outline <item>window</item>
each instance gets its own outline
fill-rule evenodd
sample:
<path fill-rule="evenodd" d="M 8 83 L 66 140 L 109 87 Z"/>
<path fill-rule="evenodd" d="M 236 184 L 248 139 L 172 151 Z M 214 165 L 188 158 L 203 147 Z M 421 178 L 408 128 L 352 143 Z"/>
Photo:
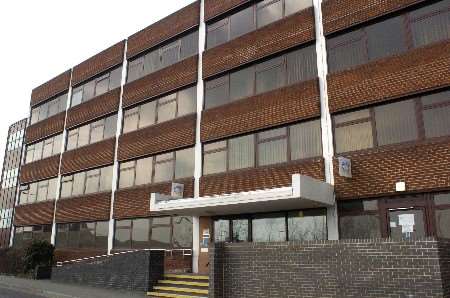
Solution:
<path fill-rule="evenodd" d="M 450 124 L 449 120 L 450 110 L 450 92 L 447 90 L 424 96 L 420 98 L 409 99 L 394 103 L 385 104 L 372 108 L 336 115 L 333 118 L 334 123 L 336 152 L 338 153 L 361 150 L 378 146 L 408 142 L 438 137 L 450 136 Z M 423 132 L 420 130 L 423 126 Z"/>
<path fill-rule="evenodd" d="M 312 6 L 312 0 L 265 0 L 251 6 L 243 9 L 223 19 L 207 25 L 207 48 L 209 49 L 238 37 L 274 22 L 285 17 Z"/>
<path fill-rule="evenodd" d="M 61 198 L 65 198 L 100 192 L 106 191 L 110 191 L 112 188 L 112 174 L 113 166 L 109 166 L 98 169 L 91 170 L 70 175 L 63 176 L 61 180 Z"/>
<path fill-rule="evenodd" d="M 108 230 L 108 222 L 84 222 L 82 223 L 57 224 L 56 245 L 57 248 L 78 248 L 105 249 L 107 248 Z"/>
<path fill-rule="evenodd" d="M 328 63 L 330 72 L 336 72 L 350 68 L 382 58 L 402 53 L 412 48 L 416 48 L 449 38 L 450 34 L 450 6 L 447 1 L 441 1 L 389 19 L 329 39 L 327 41 Z"/>
<path fill-rule="evenodd" d="M 198 54 L 198 32 L 196 31 L 184 36 L 174 41 L 155 50 L 153 50 L 139 57 L 134 59 L 129 62 L 128 71 L 127 82 L 131 82 L 151 73 L 155 72 L 163 68 L 167 67 L 194 55 Z"/>
<path fill-rule="evenodd" d="M 56 191 L 57 177 L 52 179 L 44 180 L 37 182 L 32 183 L 20 186 L 19 203 L 20 205 L 33 203 L 40 202 L 48 200 L 54 200 L 56 197 Z"/>
<path fill-rule="evenodd" d="M 91 123 L 71 130 L 68 132 L 67 149 L 69 151 L 78 148 L 104 140 L 111 138 L 115 136 L 117 121 L 117 115 L 113 115 L 108 117 Z"/>
<path fill-rule="evenodd" d="M 114 239 L 114 247 L 117 249 L 145 249 L 190 248 L 192 247 L 192 218 L 181 216 L 175 217 L 155 217 L 116 221 Z"/>
<path fill-rule="evenodd" d="M 71 102 L 71 106 L 73 107 L 105 93 L 116 88 L 120 87 L 121 81 L 122 71 L 122 67 L 120 66 L 96 78 L 92 79 L 73 89 Z"/>
<path fill-rule="evenodd" d="M 290 241 L 298 241 L 321 240 L 327 240 L 327 232 L 326 211 L 322 209 L 318 209 L 314 210 L 294 211 L 288 213 L 288 235 Z"/>
<path fill-rule="evenodd" d="M 124 113 L 124 124 L 123 133 L 127 133 L 139 129 L 158 123 L 164 122 L 170 120 L 189 114 L 196 113 L 196 87 L 194 86 L 189 88 L 181 90 L 180 91 L 166 96 L 127 110 Z"/>
<path fill-rule="evenodd" d="M 315 78 L 317 74 L 315 47 L 311 45 L 293 51 L 289 53 L 230 73 L 215 79 L 205 81 L 205 108 L 207 109 L 226 104 L 232 101 L 262 93 L 283 87 L 287 85 Z"/>
<path fill-rule="evenodd" d="M 205 144 L 203 150 L 203 155 L 204 163 L 203 174 L 205 175 L 229 171 L 238 169 L 263 166 L 301 159 L 316 157 L 322 154 L 320 126 L 320 120 L 313 120 L 285 127 L 268 130 L 259 133 L 233 138 L 223 141 L 213 143 Z"/>
<path fill-rule="evenodd" d="M 7 147 L 7 151 L 12 151 L 18 148 L 22 147 L 24 136 L 25 131 L 26 130 L 22 129 L 8 135 Z"/>
<path fill-rule="evenodd" d="M 351 200 L 353 201 L 343 202 L 338 205 L 339 215 L 339 221 L 340 237 L 343 239 L 358 239 L 381 238 L 381 225 L 378 210 L 378 200 Z"/>
<path fill-rule="evenodd" d="M 35 162 L 36 161 L 50 157 L 54 155 L 60 154 L 61 150 L 61 144 L 62 134 L 61 134 L 46 139 L 37 143 L 27 145 L 25 163 Z"/>
<path fill-rule="evenodd" d="M 170 181 L 181 178 L 192 177 L 194 169 L 194 151 L 193 147 L 188 149 L 180 150 L 175 152 L 167 153 L 127 162 L 122 162 L 120 165 L 119 188 L 124 188 L 146 184 Z"/>
<path fill-rule="evenodd" d="M 50 244 L 51 238 L 52 225 L 38 225 L 36 226 L 16 227 L 15 231 L 14 240 L 14 247 L 19 248 L 24 248 L 28 246 L 34 240 L 48 241 Z"/>
<path fill-rule="evenodd" d="M 31 125 L 51 117 L 66 110 L 67 100 L 68 94 L 67 93 L 60 95 L 53 99 L 37 106 L 31 109 L 31 116 L 30 123 Z"/>
<path fill-rule="evenodd" d="M 6 167 L 4 168 L 1 187 L 2 189 L 15 188 L 17 185 L 18 180 L 19 168 L 7 169 L 6 171 Z"/>

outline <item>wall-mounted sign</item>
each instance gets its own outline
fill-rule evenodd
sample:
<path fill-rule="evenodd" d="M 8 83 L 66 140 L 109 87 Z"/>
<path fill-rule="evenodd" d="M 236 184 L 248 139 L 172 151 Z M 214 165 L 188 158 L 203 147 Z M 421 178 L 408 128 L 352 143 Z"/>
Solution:
<path fill-rule="evenodd" d="M 343 177 L 352 178 L 352 169 L 351 160 L 347 158 L 343 157 L 338 157 L 339 169 L 339 175 Z"/>
<path fill-rule="evenodd" d="M 178 183 L 172 183 L 171 190 L 171 194 L 172 198 L 183 198 L 184 188 L 184 184 Z"/>
<path fill-rule="evenodd" d="M 406 183 L 402 181 L 401 182 L 397 182 L 395 186 L 396 187 L 396 191 L 398 192 L 402 192 L 406 191 Z"/>
<path fill-rule="evenodd" d="M 200 245 L 201 251 L 202 252 L 208 252 L 208 250 L 210 239 L 210 233 L 209 229 L 203 229 L 202 237 Z"/>

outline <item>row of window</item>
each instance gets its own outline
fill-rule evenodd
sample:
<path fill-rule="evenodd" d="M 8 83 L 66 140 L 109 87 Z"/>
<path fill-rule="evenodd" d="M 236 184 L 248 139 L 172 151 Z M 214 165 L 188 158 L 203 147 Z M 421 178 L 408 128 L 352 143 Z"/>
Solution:
<path fill-rule="evenodd" d="M 68 95 L 69 94 L 65 93 L 47 102 L 31 109 L 31 116 L 30 123 L 31 125 L 46 119 L 53 116 L 66 110 L 67 104 L 67 99 Z"/>
<path fill-rule="evenodd" d="M 208 49 L 224 43 L 250 32 L 274 22 L 301 10 L 312 6 L 312 0 L 264 0 L 214 23 L 207 26 L 207 47 Z"/>
<path fill-rule="evenodd" d="M 74 248 L 107 249 L 108 243 L 108 234 L 109 224 L 107 220 L 103 222 L 73 223 L 65 224 L 57 224 L 56 245 L 57 248 Z"/>
<path fill-rule="evenodd" d="M 25 247 L 35 240 L 40 240 L 50 242 L 51 238 L 52 226 L 50 225 L 39 225 L 35 226 L 16 227 L 15 231 L 14 242 L 14 247 Z"/>
<path fill-rule="evenodd" d="M 49 200 L 53 200 L 56 198 L 56 194 L 57 178 L 52 179 L 44 180 L 37 182 L 32 183 L 20 186 L 20 191 L 19 204 L 27 204 Z"/>
<path fill-rule="evenodd" d="M 163 97 L 124 111 L 123 133 L 126 133 L 149 126 L 154 124 L 163 122 L 189 114 L 196 112 L 196 98 L 197 90 L 195 86 L 193 87 L 187 88 Z"/>
<path fill-rule="evenodd" d="M 285 127 L 269 130 L 254 134 L 247 135 L 209 144 L 205 144 L 203 153 L 204 163 L 204 175 L 252 167 L 256 167 L 321 156 L 322 152 L 320 120 L 313 120 Z"/>
<path fill-rule="evenodd" d="M 346 69 L 385 57 L 405 52 L 410 49 L 419 47 L 450 38 L 450 0 L 444 0 L 396 17 L 385 20 L 350 32 L 327 40 L 328 64 L 330 72 L 335 72 Z"/>
<path fill-rule="evenodd" d="M 53 156 L 61 153 L 61 148 L 62 134 L 58 134 L 60 135 L 53 136 L 39 142 L 33 144 L 27 145 L 26 150 L 26 156 L 25 163 L 33 162 Z"/>
<path fill-rule="evenodd" d="M 393 103 L 381 105 L 375 107 L 337 115 L 333 117 L 335 134 L 335 147 L 337 153 L 360 150 L 380 146 L 450 135 L 450 90 L 429 95 Z"/>
<path fill-rule="evenodd" d="M 0 209 L 0 229 L 7 229 L 11 227 L 12 221 L 13 208 L 9 208 L 7 209 Z"/>
<path fill-rule="evenodd" d="M 327 222 L 325 209 L 312 209 L 305 210 L 264 214 L 259 214 L 218 219 L 214 221 L 214 242 L 245 242 L 249 241 L 258 242 L 272 242 L 295 241 L 322 240 L 327 240 Z"/>
<path fill-rule="evenodd" d="M 72 94 L 71 106 L 74 107 L 95 97 L 103 94 L 107 92 L 116 88 L 120 87 L 121 83 L 122 71 L 122 67 L 120 66 L 110 71 L 103 75 L 96 78 L 90 80 L 84 83 L 80 86 L 74 88 Z"/>
<path fill-rule="evenodd" d="M 3 174 L 1 188 L 4 189 L 14 187 L 17 185 L 18 173 L 19 169 L 18 168 L 14 168 L 12 169 L 8 169 L 3 171 Z"/>
<path fill-rule="evenodd" d="M 8 136 L 7 145 L 7 151 L 11 151 L 21 147 L 23 142 L 25 130 L 23 129 L 21 129 L 13 133 Z"/>
<path fill-rule="evenodd" d="M 317 68 L 315 47 L 311 45 L 263 62 L 258 63 L 240 70 L 232 72 L 218 78 L 211 80 L 205 82 L 205 109 L 211 108 L 225 104 L 235 100 L 276 89 L 285 86 L 317 77 Z"/>
<path fill-rule="evenodd" d="M 195 31 L 184 36 L 168 44 L 151 51 L 129 62 L 128 71 L 127 82 L 131 82 L 139 78 L 174 64 L 187 58 L 196 55 L 198 52 L 198 31 Z"/>
<path fill-rule="evenodd" d="M 114 239 L 114 247 L 118 249 L 141 249 L 154 248 L 158 249 L 177 248 L 191 248 L 193 243 L 192 238 L 192 218 L 179 216 L 173 217 L 158 217 L 116 221 Z"/>
<path fill-rule="evenodd" d="M 104 140 L 115 137 L 116 133 L 117 125 L 117 114 L 115 114 L 110 116 L 85 125 L 68 131 L 67 148 L 68 151 L 78 148 Z"/>
<path fill-rule="evenodd" d="M 113 166 L 109 166 L 105 167 L 82 172 L 76 173 L 71 175 L 63 176 L 61 180 L 61 198 L 65 198 L 106 191 L 110 191 L 112 188 L 112 178 Z"/>
<path fill-rule="evenodd" d="M 168 181 L 188 177 L 192 177 L 194 172 L 194 149 L 191 148 L 158 155 L 122 163 L 120 165 L 119 188 L 125 188 L 134 186 Z"/>

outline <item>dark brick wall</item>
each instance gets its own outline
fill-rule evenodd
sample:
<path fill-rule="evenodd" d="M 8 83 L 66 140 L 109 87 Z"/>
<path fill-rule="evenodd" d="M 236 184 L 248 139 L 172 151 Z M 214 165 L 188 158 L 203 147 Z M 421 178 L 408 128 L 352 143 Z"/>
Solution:
<path fill-rule="evenodd" d="M 73 107 L 68 110 L 67 119 L 67 127 L 68 129 L 96 119 L 114 112 L 118 111 L 120 98 L 120 87 L 106 93 L 79 105 Z"/>
<path fill-rule="evenodd" d="M 64 124 L 65 120 L 66 112 L 62 112 L 58 114 L 51 117 L 47 119 L 34 124 L 26 128 L 25 142 L 28 143 L 34 142 L 47 137 L 53 135 L 61 133 L 64 129 Z"/>
<path fill-rule="evenodd" d="M 200 182 L 200 192 L 201 196 L 205 196 L 228 193 L 240 192 L 288 186 L 292 185 L 292 175 L 297 173 L 321 180 L 325 180 L 324 167 L 324 160 L 321 158 L 315 158 L 307 160 L 292 162 L 281 164 L 232 171 L 225 173 L 214 174 L 202 176 Z"/>
<path fill-rule="evenodd" d="M 155 23 L 132 35 L 128 38 L 127 53 L 127 58 L 130 58 L 165 41 L 198 25 L 200 16 L 200 2 L 197 1 Z"/>
<path fill-rule="evenodd" d="M 22 205 L 15 207 L 14 220 L 14 225 L 19 226 L 24 226 L 41 225 L 50 224 L 53 222 L 54 208 L 55 201 L 54 200 L 50 201 L 46 201 L 32 204 Z"/>
<path fill-rule="evenodd" d="M 122 63 L 124 53 L 125 41 L 122 41 L 106 49 L 90 58 L 79 64 L 73 68 L 72 81 L 72 86 L 76 86 L 75 85 L 91 78 L 109 69 Z"/>
<path fill-rule="evenodd" d="M 209 297 L 256 297 L 260 298 L 267 297 L 275 298 L 296 297 L 412 297 L 416 298 L 435 297 L 444 297 L 443 284 L 448 282 L 448 275 L 442 275 L 440 262 L 450 253 L 450 241 L 428 238 L 411 241 L 398 241 L 389 239 L 330 241 L 267 243 L 247 243 L 218 245 L 209 249 L 210 259 L 210 286 Z"/>
<path fill-rule="evenodd" d="M 443 87 L 450 85 L 450 42 L 448 40 L 413 50 L 401 55 L 386 58 L 363 65 L 350 70 L 328 75 L 328 88 L 330 111 L 335 112 L 353 108 L 364 105 L 376 103 Z"/>
<path fill-rule="evenodd" d="M 209 141 L 279 125 L 310 118 L 320 116 L 320 106 L 318 84 L 318 80 L 311 80 L 254 96 L 242 99 L 232 103 L 203 111 L 201 129 L 201 135 L 202 141 Z"/>
<path fill-rule="evenodd" d="M 120 136 L 119 140 L 118 159 L 122 161 L 123 160 L 131 159 L 147 155 L 152 155 L 166 151 L 172 151 L 181 148 L 195 145 L 196 114 L 192 114 L 180 118 L 154 125 L 132 132 Z"/>
<path fill-rule="evenodd" d="M 86 222 L 100 221 L 109 220 L 110 214 L 111 196 L 111 192 L 102 192 L 100 193 L 92 194 L 81 196 L 74 198 L 65 198 L 57 201 L 56 214 L 55 222 L 59 223 Z"/>
<path fill-rule="evenodd" d="M 257 30 L 244 35 L 231 41 L 208 50 L 204 53 L 203 60 L 203 77 L 206 78 L 214 75 L 265 57 L 270 55 L 313 40 L 314 38 L 314 15 L 313 8 L 309 8 Z"/>
<path fill-rule="evenodd" d="M 34 106 L 58 94 L 68 90 L 70 84 L 71 70 L 67 70 L 67 71 L 61 74 L 47 82 L 37 87 L 32 90 L 31 101 L 31 106 Z"/>
<path fill-rule="evenodd" d="M 99 167 L 105 166 L 113 164 L 114 160 L 114 156 L 115 138 L 111 138 L 106 140 L 69 151 L 63 153 L 61 164 L 61 173 L 66 174 L 89 169 Z"/>
<path fill-rule="evenodd" d="M 323 12 L 324 30 L 326 34 L 338 31 L 352 26 L 404 8 L 417 3 L 423 2 L 425 0 L 367 0 L 363 1 L 357 0 L 329 0 L 323 2 L 322 7 Z"/>
<path fill-rule="evenodd" d="M 58 176 L 59 164 L 60 158 L 60 154 L 47 158 L 34 162 L 26 164 L 21 167 L 20 174 L 20 180 L 21 184 L 42 180 Z"/>
<path fill-rule="evenodd" d="M 206 0 L 205 3 L 205 20 L 207 21 L 226 12 L 238 7 L 243 4 L 251 2 L 256 2 L 252 0 Z"/>
<path fill-rule="evenodd" d="M 74 283 L 99 287 L 130 290 L 146 292 L 151 289 L 164 274 L 164 251 L 136 251 L 97 259 L 93 261 L 88 261 L 65 265 L 61 267 L 53 267 L 52 280 L 59 282 Z"/>
<path fill-rule="evenodd" d="M 351 159 L 352 163 L 352 179 L 339 176 L 338 171 L 338 163 L 336 158 L 334 162 L 335 176 L 335 190 L 337 199 L 344 199 L 379 196 L 380 195 L 387 195 L 395 193 L 395 183 L 399 181 L 406 181 L 406 188 L 408 192 L 423 192 L 432 191 L 438 189 L 448 189 L 450 186 L 450 177 L 449 173 L 450 165 L 450 141 L 447 139 L 446 141 L 396 145 L 350 153 L 341 155 Z"/>
<path fill-rule="evenodd" d="M 123 95 L 123 107 L 128 107 L 148 99 L 162 95 L 192 84 L 197 81 L 198 56 L 192 56 L 194 57 L 187 58 L 177 63 L 150 74 L 135 81 L 129 83 L 124 86 Z"/>

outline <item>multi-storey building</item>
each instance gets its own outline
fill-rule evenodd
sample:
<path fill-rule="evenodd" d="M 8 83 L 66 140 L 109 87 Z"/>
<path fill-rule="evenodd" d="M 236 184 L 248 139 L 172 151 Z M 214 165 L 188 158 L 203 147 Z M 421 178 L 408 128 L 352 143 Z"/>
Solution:
<path fill-rule="evenodd" d="M 263 1 L 233 0 L 203 0 L 194 3 L 121 41 L 33 90 L 29 123 L 26 133 L 26 152 L 20 174 L 21 191 L 14 217 L 16 245 L 39 236 L 56 244 L 58 261 L 131 249 L 160 248 L 175 252 L 166 264 L 170 269 L 208 271 L 208 242 L 265 242 L 388 237 L 397 239 L 427 236 L 450 237 L 450 40 L 450 1 L 267 0 Z M 181 198 L 175 198 L 171 191 L 183 185 Z"/>
<path fill-rule="evenodd" d="M 0 199 L 0 248 L 6 248 L 10 246 L 10 238 L 12 225 L 12 221 L 18 186 L 19 178 L 19 169 L 21 164 L 21 160 L 25 130 L 27 123 L 27 119 L 24 119 L 11 125 L 9 128 L 5 151 L 1 178 Z"/>

